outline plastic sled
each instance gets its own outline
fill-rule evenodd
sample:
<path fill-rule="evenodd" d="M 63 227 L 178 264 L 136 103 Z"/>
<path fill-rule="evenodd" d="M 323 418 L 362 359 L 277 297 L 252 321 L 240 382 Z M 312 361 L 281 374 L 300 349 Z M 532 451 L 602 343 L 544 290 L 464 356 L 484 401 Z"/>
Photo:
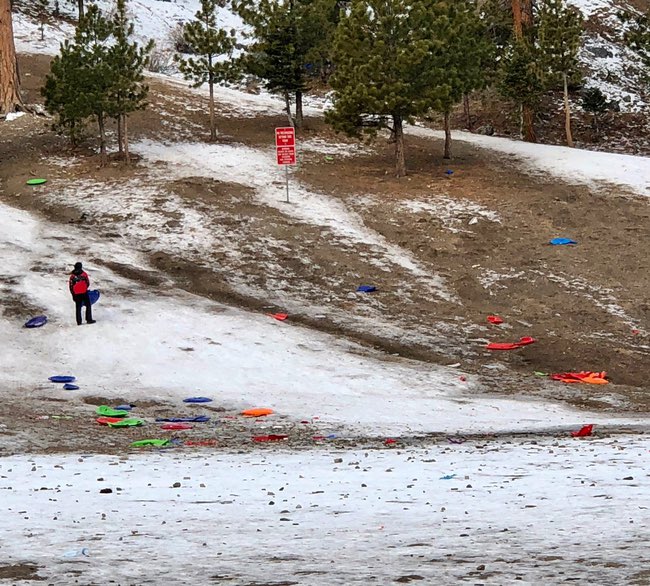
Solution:
<path fill-rule="evenodd" d="M 284 313 L 276 313 L 272 314 L 267 314 L 271 317 L 279 321 L 284 321 L 288 318 L 288 314 Z"/>
<path fill-rule="evenodd" d="M 77 377 L 65 375 L 58 375 L 56 376 L 51 376 L 48 380 L 55 383 L 71 383 L 75 381 Z"/>
<path fill-rule="evenodd" d="M 551 245 L 578 245 L 577 241 L 567 238 L 553 238 L 550 242 Z"/>
<path fill-rule="evenodd" d="M 171 441 L 167 439 L 146 439 L 142 440 L 136 441 L 131 444 L 131 447 L 146 447 L 150 446 L 155 447 L 163 447 L 167 446 Z"/>
<path fill-rule="evenodd" d="M 96 414 L 104 417 L 114 417 L 121 418 L 125 417 L 130 414 L 128 411 L 118 410 L 112 408 L 106 405 L 102 405 L 96 408 Z"/>
<path fill-rule="evenodd" d="M 90 299 L 91 305 L 93 305 L 99 300 L 100 296 L 100 291 L 98 290 L 89 290 L 88 293 Z M 85 303 L 81 305 L 85 307 Z"/>
<path fill-rule="evenodd" d="M 107 425 L 111 423 L 115 423 L 120 421 L 122 420 L 121 418 L 113 417 L 100 417 L 96 419 L 96 422 L 100 424 L 101 425 Z"/>
<path fill-rule="evenodd" d="M 41 327 L 47 323 L 48 319 L 45 315 L 41 315 L 30 319 L 26 322 L 25 321 L 24 327 L 29 328 L 36 328 Z"/>
<path fill-rule="evenodd" d="M 266 408 L 256 408 L 254 409 L 248 409 L 241 412 L 244 417 L 259 417 L 268 415 L 273 414 L 273 410 Z"/>

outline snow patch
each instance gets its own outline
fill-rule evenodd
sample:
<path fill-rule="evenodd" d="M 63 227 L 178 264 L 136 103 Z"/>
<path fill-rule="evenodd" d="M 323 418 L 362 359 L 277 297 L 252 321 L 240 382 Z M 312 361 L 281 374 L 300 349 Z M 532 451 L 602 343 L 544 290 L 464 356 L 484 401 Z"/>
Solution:
<path fill-rule="evenodd" d="M 439 196 L 434 199 L 425 201 L 417 200 L 408 200 L 401 203 L 402 208 L 415 213 L 425 213 L 438 219 L 446 229 L 453 233 L 471 233 L 471 230 L 462 227 L 466 225 L 476 225 L 480 219 L 500 224 L 501 220 L 497 212 L 488 209 L 470 200 L 463 198 L 454 198 L 446 196 Z"/>
<path fill-rule="evenodd" d="M 542 172 L 571 183 L 586 184 L 595 188 L 616 185 L 626 188 L 642 196 L 650 197 L 650 158 L 621 154 L 589 151 L 553 145 L 535 144 L 498 137 L 492 137 L 457 131 L 453 134 L 455 139 L 498 152 L 516 157 L 515 161 L 530 172 Z M 444 132 L 416 126 L 409 126 L 407 132 L 416 136 L 440 139 L 444 138 Z"/>
<path fill-rule="evenodd" d="M 319 138 L 313 138 L 306 140 L 297 142 L 297 148 L 300 150 L 327 155 L 335 155 L 338 157 L 351 157 L 372 152 L 369 148 L 359 143 L 340 143 L 332 142 Z"/>
<path fill-rule="evenodd" d="M 503 289 L 507 289 L 507 285 L 502 285 L 500 281 L 516 279 L 520 279 L 525 276 L 525 271 L 517 271 L 514 269 L 510 269 L 508 273 L 500 273 L 491 269 L 483 268 L 478 279 L 479 281 L 484 288 L 488 290 L 494 288 Z M 495 294 L 493 291 L 490 291 L 491 296 Z M 478 268 L 478 264 L 473 268 Z"/>
<path fill-rule="evenodd" d="M 10 122 L 15 120 L 25 115 L 25 113 L 23 112 L 10 112 L 6 114 L 5 119 L 6 121 Z"/>
<path fill-rule="evenodd" d="M 579 9 L 587 19 L 599 12 L 609 12 L 612 8 L 612 0 L 567 0 L 567 3 Z"/>

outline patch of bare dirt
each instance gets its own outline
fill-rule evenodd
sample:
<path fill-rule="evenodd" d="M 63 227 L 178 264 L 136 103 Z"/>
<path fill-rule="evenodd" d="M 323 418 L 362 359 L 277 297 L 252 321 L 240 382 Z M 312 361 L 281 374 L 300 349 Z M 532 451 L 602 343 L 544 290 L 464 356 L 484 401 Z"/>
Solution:
<path fill-rule="evenodd" d="M 28 563 L 21 563 L 23 564 L 0 565 L 0 580 L 10 580 L 33 581 L 44 581 L 48 579 L 38 575 L 38 571 L 39 569 L 37 565 Z"/>

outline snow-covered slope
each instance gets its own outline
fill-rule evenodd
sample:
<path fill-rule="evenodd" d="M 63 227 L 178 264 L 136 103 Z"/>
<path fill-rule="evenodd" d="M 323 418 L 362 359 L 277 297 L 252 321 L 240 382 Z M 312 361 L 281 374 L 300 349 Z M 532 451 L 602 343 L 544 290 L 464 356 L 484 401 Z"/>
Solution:
<path fill-rule="evenodd" d="M 575 6 L 581 10 L 586 20 L 586 31 L 580 56 L 586 75 L 585 85 L 599 88 L 609 99 L 618 102 L 621 112 L 637 112 L 647 108 L 647 98 L 644 94 L 642 68 L 638 56 L 624 45 L 623 38 L 625 27 L 619 20 L 617 13 L 622 10 L 637 12 L 632 3 L 622 0 L 567 0 L 568 3 Z M 650 10 L 650 1 L 645 8 Z M 643 2 L 636 3 L 641 6 Z"/>
<path fill-rule="evenodd" d="M 164 51 L 173 49 L 171 33 L 179 25 L 192 19 L 200 7 L 200 0 L 128 0 L 128 11 L 133 20 L 135 38 L 144 44 L 152 39 L 156 44 L 156 49 Z M 66 21 L 49 20 L 45 25 L 44 40 L 41 40 L 40 23 L 35 19 L 33 10 L 27 9 L 26 12 L 17 11 L 14 15 L 14 27 L 17 49 L 23 52 L 45 54 L 54 54 L 58 53 L 60 43 L 74 34 L 74 27 Z M 221 8 L 218 13 L 219 24 L 226 29 L 233 29 L 238 32 L 245 29 L 241 19 L 226 8 Z M 70 19 L 76 18 L 75 5 L 60 1 L 61 14 Z M 96 4 L 109 15 L 114 8 L 114 0 L 96 0 Z"/>

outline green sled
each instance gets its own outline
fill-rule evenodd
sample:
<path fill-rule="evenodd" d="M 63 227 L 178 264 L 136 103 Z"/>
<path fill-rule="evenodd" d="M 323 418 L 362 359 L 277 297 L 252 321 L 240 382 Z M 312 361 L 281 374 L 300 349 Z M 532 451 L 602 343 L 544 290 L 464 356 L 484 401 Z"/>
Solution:
<path fill-rule="evenodd" d="M 136 441 L 131 444 L 131 447 L 146 447 L 150 446 L 157 447 L 163 447 L 169 444 L 169 440 L 165 439 L 146 439 L 142 440 Z"/>
<path fill-rule="evenodd" d="M 97 415 L 107 417 L 125 417 L 129 415 L 128 411 L 114 409 L 106 405 L 102 405 L 97 407 L 96 411 Z"/>

